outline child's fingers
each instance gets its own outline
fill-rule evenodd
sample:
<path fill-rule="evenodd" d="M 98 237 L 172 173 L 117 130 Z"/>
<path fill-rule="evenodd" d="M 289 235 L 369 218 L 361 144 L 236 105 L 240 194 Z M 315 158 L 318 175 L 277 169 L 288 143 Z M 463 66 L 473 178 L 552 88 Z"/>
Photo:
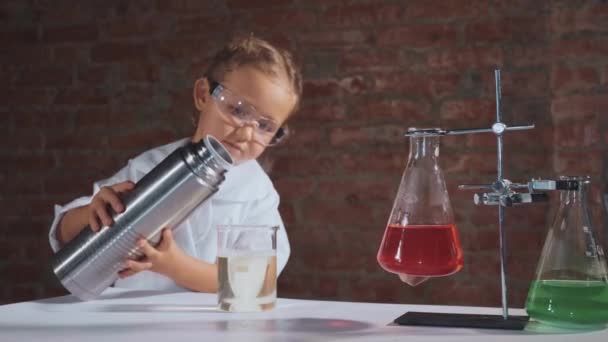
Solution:
<path fill-rule="evenodd" d="M 164 228 L 162 232 L 162 238 L 160 243 L 158 246 L 159 249 L 164 249 L 168 247 L 172 244 L 174 243 L 174 242 L 171 229 L 165 228 Z"/>
<path fill-rule="evenodd" d="M 152 263 L 147 261 L 141 261 L 127 260 L 126 264 L 129 270 L 131 270 L 135 272 L 139 272 L 150 269 L 152 267 Z"/>
<path fill-rule="evenodd" d="M 138 241 L 137 245 L 141 250 L 144 255 L 148 258 L 151 259 L 155 258 L 158 254 L 159 253 L 155 248 L 150 245 L 146 239 L 142 239 Z"/>
<path fill-rule="evenodd" d="M 137 273 L 133 270 L 129 269 L 124 269 L 126 270 L 119 271 L 118 274 L 120 278 L 125 278 L 133 275 Z"/>
<path fill-rule="evenodd" d="M 123 192 L 128 191 L 133 189 L 135 184 L 133 182 L 129 181 L 125 181 L 125 182 L 118 183 L 110 187 L 115 191 L 118 192 Z"/>
<path fill-rule="evenodd" d="M 111 225 L 113 221 L 109 214 L 108 215 L 107 211 L 105 207 L 97 207 L 96 209 L 95 207 L 95 212 L 103 224 L 107 226 Z"/>
<path fill-rule="evenodd" d="M 91 210 L 88 215 L 88 220 L 90 228 L 95 232 L 96 232 L 100 230 L 100 226 L 98 220 L 98 219 L 94 210 Z"/>
<path fill-rule="evenodd" d="M 118 213 L 124 211 L 124 206 L 121 200 L 116 192 L 111 188 L 106 187 L 99 191 L 99 197 L 103 202 L 104 209 L 107 204 L 111 206 L 114 211 Z"/>

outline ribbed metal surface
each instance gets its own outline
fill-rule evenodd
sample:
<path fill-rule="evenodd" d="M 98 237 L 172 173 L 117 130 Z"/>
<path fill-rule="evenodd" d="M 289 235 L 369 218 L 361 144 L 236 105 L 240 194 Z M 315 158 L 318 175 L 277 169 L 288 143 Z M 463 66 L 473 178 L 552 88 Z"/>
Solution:
<path fill-rule="evenodd" d="M 209 136 L 198 143 L 190 143 L 172 153 L 140 180 L 136 184 L 134 189 L 122 198 L 126 210 L 121 214 L 112 213 L 114 223 L 110 226 L 104 226 L 97 234 L 87 227 L 54 255 L 51 262 L 55 273 L 61 282 L 71 293 L 84 300 L 93 299 L 118 279 L 117 271 L 123 269 L 126 259 L 137 259 L 143 255 L 136 246 L 137 240 L 144 237 L 154 245 L 159 242 L 162 229 L 166 227 L 173 228 L 197 206 L 216 192 L 220 183 L 225 179 L 224 174 L 232 163 L 230 156 L 219 142 Z"/>

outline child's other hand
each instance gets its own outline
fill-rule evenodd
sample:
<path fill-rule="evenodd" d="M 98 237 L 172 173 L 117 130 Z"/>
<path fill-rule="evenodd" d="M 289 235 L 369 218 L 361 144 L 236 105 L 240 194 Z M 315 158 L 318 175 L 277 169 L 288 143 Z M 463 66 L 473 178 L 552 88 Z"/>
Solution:
<path fill-rule="evenodd" d="M 119 272 L 120 278 L 125 278 L 135 274 L 141 271 L 147 270 L 162 274 L 171 278 L 170 274 L 175 267 L 183 253 L 174 240 L 170 229 L 164 229 L 162 233 L 162 237 L 161 241 L 156 248 L 150 245 L 146 239 L 143 239 L 138 242 L 138 246 L 145 256 L 141 261 L 127 260 L 126 264 L 127 268 Z"/>
<path fill-rule="evenodd" d="M 111 206 L 113 210 L 117 213 L 124 211 L 124 206 L 119 196 L 120 193 L 127 192 L 134 188 L 134 183 L 130 181 L 126 181 L 109 186 L 102 187 L 93 198 L 88 206 L 89 209 L 88 218 L 89 225 L 92 230 L 96 232 L 100 230 L 102 226 L 110 226 L 113 222 L 112 218 L 108 211 L 108 206 Z"/>

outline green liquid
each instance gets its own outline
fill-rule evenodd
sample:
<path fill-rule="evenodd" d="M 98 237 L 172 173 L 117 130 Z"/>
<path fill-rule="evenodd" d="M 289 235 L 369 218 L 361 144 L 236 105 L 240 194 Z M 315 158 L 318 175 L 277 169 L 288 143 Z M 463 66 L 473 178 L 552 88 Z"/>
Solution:
<path fill-rule="evenodd" d="M 582 327 L 608 324 L 608 284 L 602 281 L 562 280 L 542 280 L 532 282 L 526 304 L 526 310 L 531 318 L 541 322 L 567 327 Z"/>

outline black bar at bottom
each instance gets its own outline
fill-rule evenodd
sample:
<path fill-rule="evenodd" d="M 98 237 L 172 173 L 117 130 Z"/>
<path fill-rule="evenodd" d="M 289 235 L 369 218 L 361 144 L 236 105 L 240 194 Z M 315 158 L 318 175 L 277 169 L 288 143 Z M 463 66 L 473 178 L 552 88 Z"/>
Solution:
<path fill-rule="evenodd" d="M 447 313 L 412 312 L 407 312 L 393 321 L 400 325 L 434 326 L 447 327 L 462 327 L 471 328 L 494 329 L 523 330 L 529 320 L 529 316 L 509 316 L 505 319 L 500 315 L 469 314 Z"/>

